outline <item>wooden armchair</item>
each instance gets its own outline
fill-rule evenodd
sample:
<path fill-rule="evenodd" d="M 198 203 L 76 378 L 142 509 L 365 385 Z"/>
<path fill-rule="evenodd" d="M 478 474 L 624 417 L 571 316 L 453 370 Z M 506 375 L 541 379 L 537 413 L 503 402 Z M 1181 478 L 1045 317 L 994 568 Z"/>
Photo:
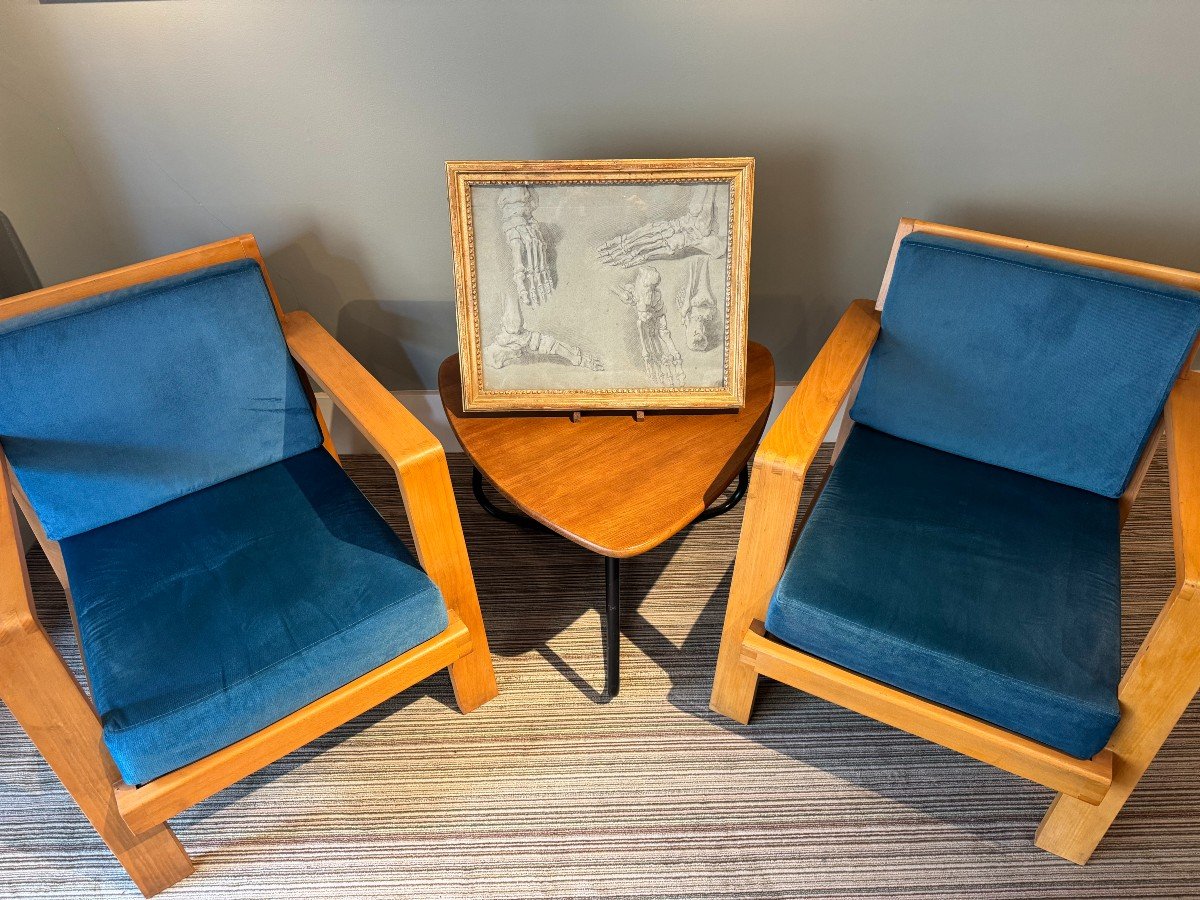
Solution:
<path fill-rule="evenodd" d="M 469 712 L 498 693 L 443 449 L 437 440 L 307 314 L 282 314 L 255 241 L 248 235 L 0 301 L 0 696 L 138 887 L 149 897 L 192 873 L 192 863 L 166 824 L 167 819 L 447 666 L 460 710 Z M 319 385 L 395 468 L 420 565 L 341 470 L 307 380 Z M 69 598 L 91 690 L 89 701 L 36 619 L 13 499 L 34 529 Z"/>
<path fill-rule="evenodd" d="M 1192 372 L 1200 321 L 1200 275 L 925 222 L 902 220 L 875 309 L 867 300 L 851 304 L 759 449 L 754 462 L 711 700 L 713 710 L 747 723 L 761 674 L 1059 791 L 1037 834 L 1037 846 L 1080 864 L 1086 862 L 1200 685 L 1200 373 Z M 1178 579 L 1173 593 L 1123 678 L 1120 674 L 1119 530 L 1166 427 Z M 833 466 L 793 540 L 804 475 L 840 408 L 851 406 L 835 445 Z"/>

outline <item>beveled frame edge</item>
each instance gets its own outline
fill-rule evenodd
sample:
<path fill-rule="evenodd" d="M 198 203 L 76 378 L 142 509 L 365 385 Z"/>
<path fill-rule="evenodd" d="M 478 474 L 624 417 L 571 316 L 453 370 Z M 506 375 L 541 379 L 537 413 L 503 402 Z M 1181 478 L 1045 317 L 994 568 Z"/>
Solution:
<path fill-rule="evenodd" d="M 446 167 L 454 268 L 459 355 L 464 412 L 539 412 L 740 409 L 745 403 L 750 261 L 755 161 L 752 157 L 715 158 L 556 160 L 501 161 L 497 160 L 447 161 Z M 478 327 L 478 305 L 471 224 L 470 185 L 477 183 L 640 182 L 730 180 L 732 195 L 730 207 L 730 248 L 727 269 L 729 288 L 726 304 L 725 387 L 713 389 L 570 391 L 484 391 L 482 383 L 481 337 Z"/>

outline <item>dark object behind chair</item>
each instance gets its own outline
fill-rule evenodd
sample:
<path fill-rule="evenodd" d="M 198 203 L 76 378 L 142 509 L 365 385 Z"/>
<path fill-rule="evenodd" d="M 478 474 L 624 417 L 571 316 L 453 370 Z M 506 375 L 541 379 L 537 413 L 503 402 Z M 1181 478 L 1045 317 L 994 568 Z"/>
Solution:
<path fill-rule="evenodd" d="M 0 299 L 35 290 L 40 289 L 42 284 L 11 222 L 6 215 L 0 212 Z"/>
<path fill-rule="evenodd" d="M 39 289 L 43 286 L 10 220 L 4 213 L 0 211 L 0 299 Z M 34 536 L 22 519 L 21 524 L 21 534 L 23 546 L 27 551 L 34 541 Z"/>

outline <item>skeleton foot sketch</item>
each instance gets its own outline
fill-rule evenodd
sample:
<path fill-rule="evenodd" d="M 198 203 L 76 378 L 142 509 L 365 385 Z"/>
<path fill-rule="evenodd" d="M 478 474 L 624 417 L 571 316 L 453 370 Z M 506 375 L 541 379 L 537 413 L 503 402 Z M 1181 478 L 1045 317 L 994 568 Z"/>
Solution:
<path fill-rule="evenodd" d="M 552 335 L 525 328 L 521 308 L 513 294 L 505 291 L 503 300 L 504 310 L 501 322 L 502 327 L 493 340 L 483 351 L 484 360 L 492 368 L 499 369 L 514 363 L 533 362 L 538 355 L 559 357 L 574 365 L 597 371 L 604 369 L 599 360 L 584 353 L 579 347 L 560 341 Z"/>
<path fill-rule="evenodd" d="M 689 348 L 696 351 L 707 351 L 714 345 L 713 334 L 719 325 L 718 316 L 718 306 L 709 287 L 709 260 L 705 258 L 695 258 L 689 261 L 687 285 L 677 294 L 676 304 L 684 324 L 684 330 Z"/>
<path fill-rule="evenodd" d="M 599 248 L 599 259 L 605 264 L 630 268 L 650 260 L 670 258 L 694 252 L 717 258 L 725 256 L 728 240 L 728 223 L 718 212 L 718 184 L 699 185 L 693 192 L 686 214 L 674 219 L 652 222 L 607 242 Z"/>
<path fill-rule="evenodd" d="M 643 361 L 649 378 L 657 385 L 667 387 L 681 385 L 684 379 L 681 356 L 671 338 L 659 284 L 661 279 L 658 271 L 651 267 L 643 267 L 638 269 L 633 282 L 612 290 L 623 302 L 634 307 Z"/>
<path fill-rule="evenodd" d="M 748 262 L 751 167 L 727 159 L 675 166 L 659 160 L 642 166 L 636 161 L 549 164 L 450 163 L 460 355 L 465 409 L 574 409 L 568 403 L 599 409 L 734 408 L 744 400 L 745 279 Z"/>
<path fill-rule="evenodd" d="M 501 190 L 497 197 L 501 220 L 501 229 L 511 253 L 513 274 L 512 278 L 521 302 L 531 306 L 544 304 L 554 289 L 556 278 L 549 261 L 548 248 L 541 226 L 533 214 L 537 207 L 537 197 L 528 186 L 516 185 Z"/>

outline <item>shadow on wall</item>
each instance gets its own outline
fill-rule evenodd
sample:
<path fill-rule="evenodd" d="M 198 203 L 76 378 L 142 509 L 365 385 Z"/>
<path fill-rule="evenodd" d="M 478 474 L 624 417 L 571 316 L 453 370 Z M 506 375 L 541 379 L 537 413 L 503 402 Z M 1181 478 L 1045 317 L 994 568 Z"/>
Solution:
<path fill-rule="evenodd" d="M 787 149 L 768 153 L 769 166 L 756 167 L 756 176 L 749 319 L 750 337 L 770 347 L 780 370 L 792 374 L 803 370 L 819 350 L 849 298 L 823 296 L 822 287 L 831 283 L 834 247 L 822 152 L 813 148 L 807 150 Z"/>
<path fill-rule="evenodd" d="M 4 213 L 0 211 L 0 299 L 39 289 L 42 284 L 11 222 Z"/>
<path fill-rule="evenodd" d="M 444 357 L 456 351 L 457 336 L 453 299 L 381 299 L 358 254 L 332 252 L 316 230 L 311 228 L 264 257 L 285 309 L 302 309 L 309 312 L 389 390 L 436 390 L 438 368 Z"/>
<path fill-rule="evenodd" d="M 375 373 L 388 388 L 408 390 L 436 390 L 438 368 L 443 359 L 457 350 L 457 334 L 454 302 L 450 300 L 353 300 L 342 308 L 338 317 L 338 337 L 355 355 L 372 361 Z"/>
<path fill-rule="evenodd" d="M 749 337 L 771 347 L 782 379 L 800 378 L 852 297 L 831 290 L 829 285 L 845 283 L 849 272 L 862 286 L 857 295 L 874 298 L 901 209 L 884 221 L 866 222 L 875 194 L 850 199 L 850 209 L 835 208 L 828 188 L 846 164 L 835 151 L 786 129 L 750 141 L 733 126 L 707 121 L 699 131 L 682 135 L 676 128 L 660 134 L 596 132 L 594 123 L 554 121 L 534 142 L 544 158 L 667 157 L 748 153 L 757 157 Z M 268 255 L 267 260 L 286 308 L 307 309 L 391 390 L 435 390 L 439 362 L 458 348 L 453 298 L 397 298 L 384 296 L 381 289 L 404 290 L 404 282 L 381 285 L 374 276 L 374 262 L 340 234 L 332 242 L 319 225 L 313 224 Z M 886 158 L 872 163 L 888 166 Z"/>
<path fill-rule="evenodd" d="M 436 390 L 438 368 L 443 358 L 456 350 L 455 306 L 452 300 L 378 299 L 374 282 L 364 267 L 364 258 L 352 247 L 340 253 L 333 252 L 317 229 L 311 227 L 263 256 L 284 309 L 309 311 L 386 389 L 405 391 Z M 356 429 L 340 410 L 334 407 L 327 423 L 336 440 L 349 439 Z"/>

